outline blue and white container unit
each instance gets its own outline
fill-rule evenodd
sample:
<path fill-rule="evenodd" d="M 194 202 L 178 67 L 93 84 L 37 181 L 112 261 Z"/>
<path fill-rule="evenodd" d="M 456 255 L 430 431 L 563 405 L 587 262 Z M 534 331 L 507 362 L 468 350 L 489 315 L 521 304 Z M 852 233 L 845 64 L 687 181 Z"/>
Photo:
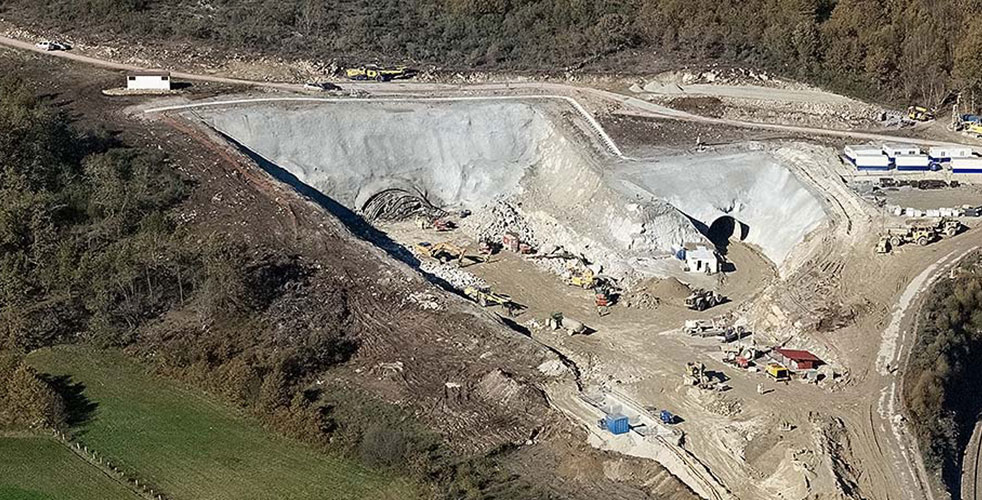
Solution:
<path fill-rule="evenodd" d="M 919 147 L 913 144 L 901 143 L 884 143 L 882 146 L 882 153 L 886 155 L 894 163 L 898 157 L 905 156 L 914 156 L 921 155 L 921 151 Z"/>
<path fill-rule="evenodd" d="M 971 158 L 952 158 L 950 164 L 953 173 L 959 173 L 982 174 L 982 158 L 973 157 Z"/>
<path fill-rule="evenodd" d="M 885 171 L 890 169 L 891 165 L 889 158 L 885 155 L 880 147 L 868 145 L 847 145 L 844 149 L 844 157 L 860 171 Z"/>
<path fill-rule="evenodd" d="M 953 158 L 971 158 L 973 155 L 972 148 L 965 146 L 956 146 L 940 146 L 930 147 L 928 151 L 928 155 L 932 162 L 940 163 L 950 162 Z"/>
<path fill-rule="evenodd" d="M 916 155 L 898 155 L 894 160 L 894 165 L 898 171 L 928 171 L 932 169 L 932 163 L 928 156 L 929 155 L 918 154 Z"/>

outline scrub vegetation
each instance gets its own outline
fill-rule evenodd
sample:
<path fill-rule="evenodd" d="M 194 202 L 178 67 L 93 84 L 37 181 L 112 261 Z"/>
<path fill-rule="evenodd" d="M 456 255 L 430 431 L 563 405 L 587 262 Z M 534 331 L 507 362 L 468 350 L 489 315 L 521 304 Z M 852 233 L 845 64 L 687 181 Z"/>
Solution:
<path fill-rule="evenodd" d="M 911 355 L 904 385 L 909 414 L 927 466 L 940 475 L 947 488 L 957 494 L 961 470 L 961 453 L 968 441 L 982 407 L 982 403 L 977 396 L 977 389 L 982 382 L 982 375 L 975 367 L 976 361 L 982 352 L 982 254 L 975 253 L 960 263 L 955 278 L 939 280 L 926 300 L 919 319 L 917 341 Z"/>
<path fill-rule="evenodd" d="M 0 380 L 11 383 L 0 384 L 0 431 L 36 434 L 58 427 L 135 468 L 132 472 L 178 493 L 186 486 L 169 476 L 183 464 L 210 453 L 224 454 L 196 487 L 207 488 L 207 477 L 225 477 L 222 466 L 246 483 L 271 464 L 259 457 L 265 449 L 285 463 L 303 456 L 311 469 L 294 468 L 321 479 L 315 488 L 296 476 L 286 484 L 250 482 L 258 493 L 302 487 L 314 497 L 325 498 L 330 488 L 358 497 L 405 498 L 420 490 L 425 497 L 478 498 L 492 490 L 503 498 L 543 497 L 524 481 L 502 471 L 496 460 L 508 449 L 470 458 L 449 450 L 441 438 L 418 423 L 409 413 L 344 384 L 314 384 L 317 377 L 349 360 L 360 347 L 344 278 L 278 248 L 258 247 L 182 223 L 176 214 L 195 188 L 163 152 L 128 146 L 110 132 L 80 129 L 69 115 L 36 95 L 22 81 L 10 76 L 0 79 L 0 219 Z M 143 372 L 125 359 L 143 360 L 148 369 L 211 394 L 259 422 L 247 425 L 210 403 Z M 308 448 L 260 435 L 260 425 L 307 444 Z M 348 468 L 365 481 L 350 485 L 329 471 Z M 77 351 L 44 349 L 65 344 L 83 345 Z M 108 368 L 129 373 L 109 382 Z M 22 361 L 28 352 L 33 366 Z"/>
<path fill-rule="evenodd" d="M 382 2 L 346 0 L 235 0 L 194 1 L 130 0 L 59 0 L 41 3 L 24 0 L 4 1 L 4 15 L 8 20 L 85 36 L 112 36 L 117 43 L 146 40 L 185 41 L 209 44 L 220 49 L 242 49 L 308 58 L 337 59 L 350 65 L 377 60 L 435 65 L 450 70 L 521 70 L 555 72 L 581 67 L 630 73 L 650 72 L 658 64 L 743 64 L 767 69 L 865 97 L 921 99 L 933 106 L 954 89 L 978 90 L 982 81 L 982 6 L 970 0 L 902 0 L 894 3 L 875 0 L 489 0 L 390 0 Z"/>

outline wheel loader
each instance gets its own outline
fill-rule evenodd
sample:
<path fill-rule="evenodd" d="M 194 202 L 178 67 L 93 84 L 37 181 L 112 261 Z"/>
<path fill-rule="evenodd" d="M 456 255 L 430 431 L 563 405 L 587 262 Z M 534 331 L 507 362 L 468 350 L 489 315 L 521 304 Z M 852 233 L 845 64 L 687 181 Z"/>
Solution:
<path fill-rule="evenodd" d="M 887 228 L 885 236 L 889 239 L 889 243 L 891 248 L 895 249 L 906 243 L 916 243 L 920 246 L 925 246 L 934 241 L 938 238 L 937 230 L 935 227 L 921 226 L 907 226 L 901 227 Z"/>

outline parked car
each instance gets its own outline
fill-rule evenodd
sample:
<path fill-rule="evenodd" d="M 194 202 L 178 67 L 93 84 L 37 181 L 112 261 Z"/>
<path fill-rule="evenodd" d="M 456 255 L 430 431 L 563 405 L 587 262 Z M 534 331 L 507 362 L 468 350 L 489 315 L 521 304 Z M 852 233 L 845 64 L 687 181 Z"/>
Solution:
<path fill-rule="evenodd" d="M 36 44 L 36 47 L 42 50 L 49 51 L 66 50 L 70 50 L 71 46 L 68 44 L 63 42 L 49 41 L 43 41 Z"/>
<path fill-rule="evenodd" d="M 309 82 L 304 84 L 304 88 L 308 90 L 327 91 L 337 91 L 342 89 L 338 86 L 328 82 Z"/>

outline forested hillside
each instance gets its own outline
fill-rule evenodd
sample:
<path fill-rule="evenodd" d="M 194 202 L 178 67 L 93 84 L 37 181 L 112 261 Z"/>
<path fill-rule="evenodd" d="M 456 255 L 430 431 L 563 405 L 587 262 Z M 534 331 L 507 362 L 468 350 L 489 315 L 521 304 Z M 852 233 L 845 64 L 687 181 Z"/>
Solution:
<path fill-rule="evenodd" d="M 9 0 L 3 3 L 3 17 L 16 23 L 54 29 L 69 35 L 116 38 L 116 42 L 151 40 L 203 41 L 212 46 L 353 63 L 374 60 L 431 65 L 446 69 L 553 71 L 581 67 L 585 70 L 643 73 L 665 65 L 696 65 L 715 62 L 754 66 L 862 96 L 902 99 L 922 99 L 932 106 L 952 89 L 982 89 L 982 4 L 972 0 L 385 0 L 376 1 L 356 0 L 55 0 L 48 2 Z"/>

